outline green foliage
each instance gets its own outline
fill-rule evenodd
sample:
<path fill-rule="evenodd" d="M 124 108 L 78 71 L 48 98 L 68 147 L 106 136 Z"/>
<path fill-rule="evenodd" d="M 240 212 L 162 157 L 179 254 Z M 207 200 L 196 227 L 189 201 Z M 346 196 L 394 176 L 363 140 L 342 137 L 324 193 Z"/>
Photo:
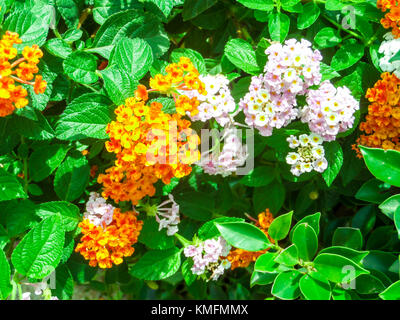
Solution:
<path fill-rule="evenodd" d="M 305 1 L 295 0 L 93 0 L 19 1 L 0 1 L 0 18 L 2 34 L 7 30 L 19 33 L 23 43 L 14 45 L 20 55 L 25 46 L 37 45 L 44 51 L 37 68 L 48 85 L 44 94 L 36 94 L 28 83 L 22 84 L 28 93 L 28 105 L 0 119 L 0 300 L 20 298 L 24 284 L 55 277 L 57 284 L 43 295 L 68 300 L 92 292 L 104 299 L 231 299 L 338 300 L 367 299 L 400 300 L 399 259 L 400 237 L 400 151 L 360 147 L 363 159 L 358 159 L 352 147 L 360 136 L 359 125 L 365 118 L 369 103 L 364 94 L 379 79 L 381 53 L 379 48 L 386 30 L 379 24 L 383 14 L 374 1 L 348 0 Z M 323 144 L 328 165 L 322 173 L 315 172 L 294 176 L 285 160 L 290 149 L 287 142 L 289 136 L 310 133 L 309 127 L 300 121 L 294 121 L 266 137 L 255 131 L 243 137 L 243 142 L 254 138 L 254 149 L 248 144 L 254 164 L 246 174 L 209 175 L 196 164 L 188 176 L 172 177 L 170 184 L 154 181 L 154 195 L 145 197 L 133 205 L 139 221 L 143 221 L 134 254 L 106 271 L 92 266 L 74 251 L 82 236 L 79 224 L 86 215 L 86 203 L 90 193 L 104 191 L 97 181 L 98 174 L 105 173 L 119 156 L 109 152 L 107 125 L 117 118 L 113 111 L 133 95 L 139 84 L 146 85 L 170 63 L 178 63 L 181 57 L 189 57 L 202 76 L 222 74 L 227 77 L 236 109 L 231 114 L 237 128 L 246 126 L 238 103 L 248 92 L 252 77 L 262 74 L 268 58 L 264 52 L 272 43 L 307 39 L 323 56 L 321 67 L 322 81 L 329 80 L 336 87 L 346 86 L 360 105 L 351 128 Z M 250 251 L 256 261 L 243 268 L 232 270 L 228 267 L 216 282 L 203 274 L 199 276 L 193 273 L 193 259 L 185 254 L 186 247 L 223 237 L 235 252 Z M 158 206 L 171 194 L 179 209 L 178 232 L 172 235 L 158 223 L 163 217 Z M 175 88 L 162 96 L 154 90 L 149 90 L 149 103 L 160 102 L 164 113 L 176 114 L 176 93 Z M 192 122 L 191 126 L 199 135 L 202 129 L 223 129 L 216 120 Z M 133 210 L 131 201 L 116 201 L 109 195 L 107 202 L 123 212 Z M 267 209 L 274 215 L 272 222 L 259 214 Z M 307 102 L 300 97 L 295 108 L 302 109 Z M 126 182 L 128 176 L 115 174 L 114 178 Z M 347 12 L 348 5 L 354 9 L 355 20 Z M 131 175 L 142 175 L 132 167 Z M 390 61 L 399 60 L 399 52 Z"/>

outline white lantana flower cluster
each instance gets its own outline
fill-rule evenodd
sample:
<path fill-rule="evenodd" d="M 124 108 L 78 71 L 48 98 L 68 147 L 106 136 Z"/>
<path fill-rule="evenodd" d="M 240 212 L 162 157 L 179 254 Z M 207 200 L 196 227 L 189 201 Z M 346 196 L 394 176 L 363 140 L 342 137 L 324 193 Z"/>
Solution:
<path fill-rule="evenodd" d="M 236 172 L 237 168 L 244 165 L 248 156 L 247 150 L 242 144 L 240 138 L 236 134 L 236 129 L 232 128 L 227 128 L 224 132 L 224 136 L 223 138 L 224 144 L 221 151 L 219 153 L 219 145 L 215 146 L 215 150 L 212 149 L 205 154 L 203 154 L 202 158 L 199 164 L 203 169 L 205 173 L 212 175 L 221 175 L 224 177 L 228 176 L 235 172 Z"/>
<path fill-rule="evenodd" d="M 379 61 L 380 68 L 385 72 L 393 72 L 400 79 L 400 60 L 390 61 L 393 57 L 395 55 L 400 51 L 400 38 L 394 40 L 393 34 L 390 32 L 384 35 L 385 41 L 382 42 L 379 49 L 379 53 L 383 54 L 383 57 Z"/>
<path fill-rule="evenodd" d="M 179 210 L 179 205 L 175 202 L 172 194 L 169 194 L 169 199 L 160 204 L 157 208 L 156 220 L 159 224 L 159 231 L 164 228 L 168 229 L 167 230 L 167 236 L 171 236 L 178 232 L 178 225 L 180 221 Z M 172 207 L 164 207 L 170 204 L 172 204 Z"/>
<path fill-rule="evenodd" d="M 200 121 L 204 122 L 213 118 L 223 127 L 233 120 L 233 112 L 235 111 L 236 105 L 229 88 L 229 80 L 223 75 L 220 74 L 216 75 L 212 75 L 200 76 L 199 79 L 204 83 L 207 94 L 205 95 L 199 94 L 196 89 L 189 92 L 184 93 L 190 97 L 195 97 L 199 100 L 200 104 L 198 108 L 199 113 L 192 117 L 189 112 L 188 115 L 192 121 Z"/>
<path fill-rule="evenodd" d="M 300 176 L 302 174 L 306 172 L 310 172 L 314 170 L 321 173 L 327 168 L 328 163 L 325 157 L 325 151 L 322 145 L 323 141 L 322 137 L 313 133 L 309 135 L 305 134 L 300 135 L 298 138 L 293 135 L 286 139 L 289 143 L 289 148 L 297 150 L 294 152 L 289 152 L 286 158 L 286 162 L 291 166 L 291 173 L 296 176 Z"/>
<path fill-rule="evenodd" d="M 95 192 L 91 192 L 88 202 L 86 204 L 86 211 L 84 214 L 84 218 L 87 218 L 92 223 L 97 226 L 105 227 L 111 223 L 113 219 L 113 215 L 115 207 L 107 203 L 105 199 L 99 194 Z"/>
<path fill-rule="evenodd" d="M 208 239 L 203 242 L 200 242 L 195 245 L 191 245 L 187 246 L 184 250 L 184 255 L 189 258 L 193 258 L 193 265 L 191 269 L 192 273 L 196 275 L 202 275 L 208 272 L 210 273 L 209 280 L 216 281 L 223 274 L 225 270 L 230 268 L 231 264 L 225 257 L 229 254 L 231 247 L 221 236 L 217 239 Z"/>

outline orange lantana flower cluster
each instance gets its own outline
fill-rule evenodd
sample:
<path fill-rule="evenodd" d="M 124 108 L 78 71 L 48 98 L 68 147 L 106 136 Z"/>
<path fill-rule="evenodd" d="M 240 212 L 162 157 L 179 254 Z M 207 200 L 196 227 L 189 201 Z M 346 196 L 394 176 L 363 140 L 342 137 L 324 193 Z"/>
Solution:
<path fill-rule="evenodd" d="M 389 12 L 385 14 L 385 17 L 381 19 L 381 24 L 382 24 L 384 28 L 389 29 L 387 28 L 392 28 L 392 33 L 395 38 L 399 38 L 400 36 L 400 2 L 397 0 L 378 0 L 377 3 L 377 7 L 383 11 L 381 12 L 384 12 L 388 10 L 390 10 Z"/>
<path fill-rule="evenodd" d="M 101 268 L 111 268 L 113 264 L 117 265 L 123 263 L 123 257 L 130 257 L 134 252 L 134 248 L 131 246 L 137 242 L 143 223 L 142 221 L 137 220 L 137 213 L 132 211 L 121 213 L 120 209 L 116 208 L 114 210 L 112 223 L 107 226 L 97 226 L 90 222 L 89 219 L 84 219 L 79 225 L 83 235 L 80 242 L 74 250 L 79 253 L 87 260 L 89 260 L 89 265 L 93 267 L 99 266 Z"/>
<path fill-rule="evenodd" d="M 182 118 L 179 114 L 168 115 L 162 111 L 162 104 L 158 102 L 146 103 L 148 98 L 146 88 L 140 84 L 135 93 L 135 97 L 126 99 L 125 104 L 118 107 L 115 111 L 117 118 L 107 126 L 107 132 L 111 138 L 106 144 L 107 151 L 116 153 L 117 158 L 114 166 L 106 170 L 106 174 L 100 174 L 97 181 L 103 184 L 103 198 L 111 197 L 115 202 L 131 200 L 134 205 L 146 195 L 153 196 L 155 192 L 154 183 L 161 179 L 165 184 L 169 184 L 171 178 L 175 177 L 179 178 L 188 175 L 191 171 L 190 165 L 199 160 L 200 154 L 198 147 L 200 140 L 197 134 L 190 128 L 191 122 Z"/>
<path fill-rule="evenodd" d="M 241 249 L 236 248 L 232 249 L 227 257 L 231 264 L 231 269 L 233 270 L 237 268 L 244 268 L 248 267 L 251 262 L 256 262 L 257 258 L 268 251 L 268 249 L 263 250 L 254 252 L 248 251 Z M 255 225 L 258 227 L 266 234 L 272 243 L 274 242 L 272 238 L 270 238 L 268 234 L 268 230 L 273 220 L 273 216 L 269 210 L 270 209 L 266 209 L 266 211 L 258 215 L 258 221 Z"/>
<path fill-rule="evenodd" d="M 45 91 L 47 84 L 40 75 L 36 75 L 34 82 L 29 82 L 34 79 L 34 75 L 39 71 L 37 65 L 43 54 L 39 47 L 36 44 L 31 47 L 26 46 L 22 52 L 22 57 L 17 59 L 18 51 L 14 48 L 14 44 L 21 44 L 22 41 L 17 33 L 7 31 L 0 40 L 0 117 L 4 117 L 12 113 L 17 108 L 23 108 L 28 104 L 27 95 L 27 90 L 20 85 L 15 85 L 18 83 L 32 85 L 36 94 L 42 93 Z"/>
<path fill-rule="evenodd" d="M 198 113 L 197 109 L 199 102 L 196 97 L 189 98 L 187 95 L 182 94 L 183 91 L 188 90 L 195 90 L 202 94 L 206 94 L 204 83 L 199 78 L 199 73 L 188 57 L 181 57 L 178 63 L 169 64 L 165 69 L 167 75 L 158 74 L 153 78 L 150 79 L 150 87 L 154 90 L 165 94 L 172 95 L 175 101 L 176 107 L 176 112 L 182 116 L 189 112 L 192 117 Z"/>
<path fill-rule="evenodd" d="M 382 80 L 377 81 L 374 86 L 374 87 L 367 90 L 366 97 L 371 103 L 368 108 L 368 115 L 366 116 L 365 121 L 360 124 L 360 130 L 365 132 L 367 135 L 363 135 L 358 139 L 357 143 L 364 146 L 378 148 L 400 150 L 399 138 L 400 136 L 400 105 L 399 101 L 400 97 L 400 81 L 394 74 L 384 73 L 381 76 Z"/>

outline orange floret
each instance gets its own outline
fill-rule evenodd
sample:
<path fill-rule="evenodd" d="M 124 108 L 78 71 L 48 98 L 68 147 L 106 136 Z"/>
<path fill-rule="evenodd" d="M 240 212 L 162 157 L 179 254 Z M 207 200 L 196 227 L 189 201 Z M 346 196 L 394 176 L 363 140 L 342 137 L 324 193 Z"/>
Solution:
<path fill-rule="evenodd" d="M 389 29 L 387 28 L 392 28 L 392 33 L 395 38 L 399 38 L 400 36 L 400 2 L 397 0 L 378 0 L 377 3 L 377 7 L 383 11 L 381 12 L 387 12 L 385 11 L 389 10 L 389 12 L 385 14 L 384 18 L 381 19 L 381 23 L 384 28 Z"/>
<path fill-rule="evenodd" d="M 103 227 L 92 224 L 88 219 L 84 219 L 79 225 L 83 235 L 79 243 L 75 249 L 75 252 L 79 252 L 86 260 L 89 260 L 89 265 L 93 267 L 99 266 L 101 268 L 111 268 L 113 264 L 117 265 L 123 263 L 123 257 L 130 257 L 134 252 L 133 246 L 137 241 L 144 222 L 137 220 L 137 213 L 132 211 L 121 213 L 119 208 L 115 208 L 113 215 L 113 220 L 110 225 Z"/>
<path fill-rule="evenodd" d="M 22 52 L 22 57 L 17 59 L 18 54 L 17 49 L 13 47 L 16 44 L 21 44 L 22 42 L 17 33 L 6 31 L 0 42 L 0 118 L 13 113 L 14 109 L 25 107 L 28 103 L 27 97 L 28 93 L 26 89 L 15 83 L 20 83 L 34 86 L 34 92 L 37 94 L 42 93 L 46 90 L 47 83 L 43 80 L 41 76 L 36 76 L 35 82 L 30 82 L 39 70 L 37 65 L 43 54 L 39 47 L 36 44 L 31 47 L 26 46 Z"/>
<path fill-rule="evenodd" d="M 368 113 L 365 118 L 365 121 L 360 124 L 359 129 L 365 133 L 365 135 L 361 135 L 357 142 L 358 144 L 369 147 L 378 148 L 400 150 L 399 138 L 400 136 L 400 106 L 399 102 L 400 96 L 400 80 L 393 74 L 387 73 L 383 73 L 380 80 L 375 83 L 374 87 L 367 90 L 366 97 L 371 103 L 368 108 Z M 353 148 L 357 151 L 359 157 L 362 157 L 357 147 L 354 144 Z"/>
<path fill-rule="evenodd" d="M 106 198 L 111 197 L 115 202 L 131 200 L 134 205 L 145 196 L 153 196 L 155 192 L 154 184 L 160 179 L 167 185 L 173 177 L 182 177 L 190 174 L 192 164 L 201 158 L 198 149 L 200 140 L 197 134 L 190 128 L 191 122 L 182 118 L 179 114 L 168 115 L 162 111 L 162 104 L 156 102 L 146 105 L 145 87 L 141 86 L 135 93 L 135 97 L 126 99 L 125 104 L 120 106 L 115 110 L 116 120 L 108 124 L 106 131 L 111 139 L 106 142 L 106 150 L 115 153 L 117 158 L 113 167 L 107 169 L 105 174 L 100 174 L 97 181 L 103 184 L 104 189 L 102 195 Z"/>
<path fill-rule="evenodd" d="M 256 262 L 257 258 L 268 251 L 268 249 L 263 250 L 254 252 L 248 251 L 241 249 L 236 248 L 232 249 L 227 257 L 231 264 L 231 270 L 238 268 L 245 268 L 249 266 L 251 262 Z M 258 227 L 266 234 L 272 243 L 274 242 L 272 238 L 268 235 L 268 229 L 273 220 L 273 216 L 269 210 L 270 209 L 266 209 L 266 211 L 258 215 L 258 221 L 255 225 Z"/>

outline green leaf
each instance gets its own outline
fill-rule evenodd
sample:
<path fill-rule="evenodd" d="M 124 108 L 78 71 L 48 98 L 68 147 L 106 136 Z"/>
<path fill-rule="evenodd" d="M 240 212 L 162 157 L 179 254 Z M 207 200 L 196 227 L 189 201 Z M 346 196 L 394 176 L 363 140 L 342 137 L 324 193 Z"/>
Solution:
<path fill-rule="evenodd" d="M 286 265 L 287 266 L 293 266 L 299 263 L 298 258 L 298 254 L 297 249 L 295 245 L 291 245 L 284 250 L 275 258 L 275 262 Z"/>
<path fill-rule="evenodd" d="M 321 49 L 333 47 L 340 43 L 342 40 L 340 36 L 338 31 L 332 28 L 328 27 L 321 29 L 315 36 L 314 41 Z"/>
<path fill-rule="evenodd" d="M 219 235 L 221 235 L 220 234 L 216 226 L 216 223 L 233 222 L 243 222 L 244 220 L 243 218 L 229 217 L 221 217 L 209 221 L 205 223 L 199 228 L 198 232 L 198 236 L 201 240 L 205 240 L 213 238 Z"/>
<path fill-rule="evenodd" d="M 237 0 L 237 1 L 248 8 L 253 9 L 264 11 L 270 11 L 274 8 L 274 4 L 273 0 Z"/>
<path fill-rule="evenodd" d="M 384 300 L 400 300 L 400 281 L 397 281 L 387 288 L 387 289 L 378 295 Z"/>
<path fill-rule="evenodd" d="M 275 176 L 275 170 L 273 167 L 265 166 L 258 166 L 251 171 L 239 181 L 241 183 L 247 186 L 254 187 L 265 186 L 271 183 Z"/>
<path fill-rule="evenodd" d="M 153 249 L 162 250 L 170 248 L 174 246 L 174 237 L 168 236 L 165 229 L 159 231 L 159 225 L 154 218 L 148 218 L 144 222 L 138 241 L 146 245 L 148 248 Z"/>
<path fill-rule="evenodd" d="M 314 230 L 311 226 L 306 223 L 302 223 L 295 229 L 293 234 L 292 241 L 296 247 L 298 252 L 298 257 L 305 261 L 311 261 L 315 254 L 317 250 L 318 246 L 318 239 L 316 234 Z"/>
<path fill-rule="evenodd" d="M 41 46 L 45 43 L 52 17 L 52 8 L 48 5 L 39 4 L 30 10 L 18 10 L 12 11 L 3 24 L 3 30 L 9 30 L 18 33 L 23 44 L 14 45 L 20 53 L 25 46 L 31 46 L 34 44 Z"/>
<path fill-rule="evenodd" d="M 13 200 L 11 199 L 22 198 L 26 198 L 27 196 L 21 184 L 18 180 L 17 177 L 7 172 L 2 168 L 0 168 L 0 201 Z"/>
<path fill-rule="evenodd" d="M 179 204 L 181 212 L 185 215 L 193 219 L 200 221 L 207 221 L 211 219 L 215 205 L 215 199 L 209 194 L 202 192 L 193 192 L 189 191 L 184 193 L 177 194 L 175 197 L 175 201 Z"/>
<path fill-rule="evenodd" d="M 317 271 L 323 275 L 329 280 L 336 283 L 340 283 L 347 282 L 353 280 L 358 276 L 362 274 L 368 274 L 369 272 L 351 260 L 342 256 L 335 254 L 321 253 L 315 258 L 314 263 L 314 267 Z"/>
<path fill-rule="evenodd" d="M 62 220 L 62 224 L 66 232 L 68 231 L 72 231 L 76 228 L 78 224 L 81 219 L 80 212 L 79 208 L 73 204 L 65 201 L 54 201 L 50 202 L 47 202 L 39 204 L 36 210 L 36 214 L 43 219 L 56 215 L 60 216 Z"/>
<path fill-rule="evenodd" d="M 305 274 L 300 280 L 299 284 L 301 292 L 307 300 L 330 300 L 331 294 L 331 288 L 329 282 L 317 273 L 315 272 L 310 274 Z"/>
<path fill-rule="evenodd" d="M 295 270 L 293 271 L 289 271 L 280 273 L 276 278 L 272 287 L 271 293 L 277 298 L 287 300 L 291 300 L 295 299 L 300 296 L 300 291 L 299 282 L 302 276 L 303 275 L 299 272 Z"/>
<path fill-rule="evenodd" d="M 182 13 L 183 21 L 186 21 L 194 18 L 203 12 L 217 3 L 217 0 L 186 0 L 184 4 Z"/>
<path fill-rule="evenodd" d="M 56 282 L 55 287 L 52 291 L 54 295 L 55 295 L 61 300 L 69 300 L 72 298 L 74 289 L 74 283 L 72 275 L 69 269 L 66 265 L 61 265 L 56 268 L 56 273 L 55 278 Z"/>
<path fill-rule="evenodd" d="M 355 286 L 357 292 L 361 294 L 374 294 L 379 293 L 385 290 L 385 286 L 380 279 L 370 274 L 363 274 L 359 276 L 358 276 L 355 281 L 356 281 Z"/>
<path fill-rule="evenodd" d="M 279 12 L 280 13 L 276 13 L 270 14 L 268 22 L 268 29 L 272 40 L 275 41 L 283 42 L 286 38 L 287 35 L 289 31 L 290 24 L 290 20 L 288 16 L 284 14 Z"/>
<path fill-rule="evenodd" d="M 340 227 L 335 230 L 332 241 L 332 245 L 335 246 L 342 246 L 351 248 L 357 250 L 361 249 L 363 244 L 363 238 L 361 233 L 359 229 L 347 227 Z"/>
<path fill-rule="evenodd" d="M 273 240 L 279 241 L 283 239 L 288 235 L 290 228 L 292 219 L 293 211 L 290 212 L 282 215 L 281 215 L 273 220 L 268 230 L 268 233 Z"/>
<path fill-rule="evenodd" d="M 108 136 L 106 132 L 106 125 L 111 122 L 114 108 L 111 101 L 106 96 L 95 93 L 88 93 L 82 95 L 75 99 L 67 106 L 57 122 L 56 130 L 57 138 L 60 139 L 73 141 L 88 138 L 106 139 Z"/>
<path fill-rule="evenodd" d="M 369 252 L 367 251 L 358 251 L 347 247 L 337 246 L 331 246 L 333 247 L 328 247 L 321 250 L 320 253 L 326 253 L 339 255 L 349 259 L 353 261 L 358 264 L 361 264 L 362 260 L 367 256 Z"/>
<path fill-rule="evenodd" d="M 106 90 L 108 95 L 115 105 L 119 105 L 124 103 L 125 99 L 133 96 L 138 84 L 138 80 L 124 70 L 115 65 L 107 68 L 101 71 L 103 78 L 104 82 L 104 86 Z"/>
<path fill-rule="evenodd" d="M 253 203 L 255 212 L 264 212 L 265 208 L 269 208 L 272 213 L 278 212 L 282 206 L 284 202 L 285 198 L 285 188 L 281 182 L 274 181 L 267 186 L 259 187 L 255 187 L 253 194 Z"/>
<path fill-rule="evenodd" d="M 379 205 L 379 208 L 382 212 L 383 213 L 391 219 L 393 220 L 395 211 L 400 207 L 400 194 L 396 195 L 394 195 L 390 197 L 384 201 Z"/>
<path fill-rule="evenodd" d="M 297 20 L 297 26 L 299 30 L 305 29 L 309 27 L 316 21 L 320 14 L 320 10 L 318 6 L 314 2 L 310 2 L 310 3 L 305 4 L 303 8 L 303 12 L 298 15 Z"/>
<path fill-rule="evenodd" d="M 314 230 L 317 236 L 318 236 L 319 232 L 319 225 L 321 214 L 322 213 L 318 212 L 317 213 L 310 215 L 307 216 L 303 218 L 299 221 L 296 224 L 291 230 L 289 236 L 290 240 L 292 240 L 294 230 L 301 224 L 304 223 L 306 223 L 311 226 Z"/>
<path fill-rule="evenodd" d="M 96 52 L 102 55 L 104 58 L 109 59 L 113 47 L 118 43 L 120 39 L 128 37 L 131 38 L 141 38 L 148 42 L 153 51 L 153 54 L 156 59 L 167 51 L 169 47 L 169 38 L 159 20 L 151 14 L 136 10 L 127 10 L 125 11 L 116 13 L 112 15 L 105 21 L 97 32 L 91 49 L 87 49 L 88 52 Z"/>
<path fill-rule="evenodd" d="M 378 179 L 388 183 L 389 184 L 400 188 L 400 166 L 398 165 L 400 162 L 400 152 L 393 150 L 386 150 L 374 148 L 368 148 L 360 145 L 360 149 L 366 164 L 371 173 Z"/>
<path fill-rule="evenodd" d="M 54 182 L 54 189 L 59 198 L 63 200 L 70 201 L 76 200 L 84 191 L 89 180 L 90 176 L 90 168 L 88 164 L 87 159 L 78 152 L 76 152 L 67 158 L 59 167 L 56 172 Z"/>
<path fill-rule="evenodd" d="M 99 24 L 103 24 L 109 16 L 122 11 L 129 9 L 142 9 L 143 5 L 137 0 L 127 0 L 123 1 L 107 0 L 94 0 L 93 17 L 95 21 Z"/>
<path fill-rule="evenodd" d="M 80 51 L 75 51 L 66 58 L 63 63 L 63 67 L 66 74 L 73 80 L 80 83 L 87 84 L 92 84 L 98 80 L 98 75 L 96 74 L 97 66 L 97 57 L 94 55 L 86 52 Z"/>
<path fill-rule="evenodd" d="M 193 274 L 191 270 L 191 269 L 193 265 L 193 261 L 188 259 L 186 259 L 182 264 L 181 269 L 182 275 L 184 279 L 187 286 L 189 286 L 196 280 L 197 276 L 198 275 Z"/>
<path fill-rule="evenodd" d="M 58 216 L 53 216 L 45 219 L 30 231 L 25 236 L 17 246 L 13 252 L 11 258 L 13 265 L 20 274 L 37 279 L 41 279 L 52 273 L 59 262 L 62 254 L 65 234 L 61 222 L 61 218 Z"/>
<path fill-rule="evenodd" d="M 34 150 L 29 159 L 28 164 L 29 172 L 29 176 L 33 181 L 37 182 L 41 181 L 46 178 L 61 164 L 65 157 L 68 151 L 68 146 L 60 144 L 56 144 L 54 145 L 46 145 Z"/>
<path fill-rule="evenodd" d="M 226 43 L 224 51 L 225 55 L 233 65 L 247 73 L 255 75 L 259 73 L 262 69 L 258 66 L 255 51 L 249 43 L 242 39 L 231 39 Z"/>
<path fill-rule="evenodd" d="M 400 238 L 400 208 L 397 208 L 394 214 L 393 221 L 394 219 L 395 226 L 398 233 L 399 240 Z"/>
<path fill-rule="evenodd" d="M 0 300 L 4 300 L 8 297 L 12 290 L 12 286 L 10 282 L 11 273 L 10 268 L 10 266 L 4 253 L 0 248 Z"/>
<path fill-rule="evenodd" d="M 55 0 L 57 8 L 61 14 L 65 21 L 66 25 L 70 28 L 75 28 L 78 26 L 80 14 L 80 9 L 78 6 L 78 1 L 72 0 Z"/>
<path fill-rule="evenodd" d="M 269 248 L 271 244 L 266 235 L 258 228 L 251 224 L 243 222 L 228 222 L 224 223 L 216 223 L 216 226 L 219 231 L 224 239 L 231 245 L 238 248 L 249 251 L 258 251 L 263 250 Z"/>
<path fill-rule="evenodd" d="M 386 199 L 390 196 L 390 192 L 384 192 L 388 190 L 387 185 L 387 184 L 379 180 L 373 178 L 373 179 L 369 180 L 362 185 L 360 189 L 356 192 L 355 198 L 361 200 L 366 201 L 377 204 L 381 204 Z"/>
<path fill-rule="evenodd" d="M 23 233 L 27 230 L 33 227 L 37 224 L 38 219 L 35 214 L 35 205 L 32 201 L 28 200 L 21 200 L 17 201 L 2 202 L 4 206 L 1 207 L 1 211 L 4 212 L 1 217 L 5 218 L 4 224 L 7 230 L 7 233 L 10 238 L 17 236 Z"/>
<path fill-rule="evenodd" d="M 290 268 L 285 265 L 280 265 L 274 261 L 277 256 L 277 253 L 273 253 L 267 252 L 258 257 L 256 261 L 254 266 L 254 270 L 258 272 L 277 273 L 278 273 L 285 271 L 293 269 L 291 268 Z"/>
<path fill-rule="evenodd" d="M 66 59 L 73 51 L 66 41 L 56 38 L 52 38 L 47 41 L 45 45 L 46 50 L 51 54 L 57 57 L 59 57 L 63 59 Z"/>
<path fill-rule="evenodd" d="M 251 289 L 254 285 L 265 285 L 273 283 L 275 278 L 276 278 L 277 274 L 275 273 L 260 272 L 254 271 L 252 274 L 250 281 L 250 285 Z"/>
<path fill-rule="evenodd" d="M 114 50 L 111 54 L 110 61 L 110 65 L 114 64 L 128 73 L 138 80 L 140 80 L 148 71 L 153 62 L 153 55 L 152 50 L 150 46 L 145 40 L 138 38 L 131 39 L 129 38 L 122 38 L 117 44 Z"/>
<path fill-rule="evenodd" d="M 343 164 L 343 153 L 342 149 L 340 145 L 337 141 L 332 141 L 324 145 L 325 152 L 325 156 L 328 162 L 328 166 L 326 170 L 322 172 L 322 176 L 329 188 L 339 173 L 341 168 Z"/>
<path fill-rule="evenodd" d="M 152 280 L 154 281 L 164 279 L 169 277 L 176 273 L 179 269 L 181 264 L 181 252 L 182 251 L 175 247 L 170 249 L 161 251 L 157 250 L 147 251 L 136 264 L 132 267 L 130 271 L 131 275 L 140 279 L 147 280 Z"/>
<path fill-rule="evenodd" d="M 357 43 L 354 39 L 350 39 L 355 41 L 348 41 L 342 46 L 338 50 L 333 57 L 331 63 L 332 68 L 338 71 L 346 69 L 353 65 L 363 57 L 364 53 L 364 45 Z"/>

